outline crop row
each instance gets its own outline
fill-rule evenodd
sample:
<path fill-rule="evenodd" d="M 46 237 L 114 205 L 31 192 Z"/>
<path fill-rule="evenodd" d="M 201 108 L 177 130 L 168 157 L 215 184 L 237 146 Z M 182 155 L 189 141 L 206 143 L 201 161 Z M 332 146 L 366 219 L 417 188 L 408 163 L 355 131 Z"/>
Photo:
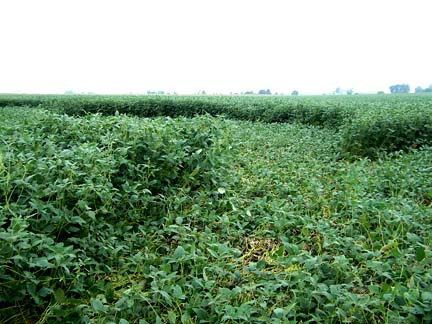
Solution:
<path fill-rule="evenodd" d="M 385 96 L 351 96 L 339 97 L 335 96 L 307 97 L 263 97 L 249 96 L 245 97 L 203 96 L 48 96 L 2 96 L 0 98 L 0 107 L 6 105 L 17 105 L 42 106 L 51 110 L 76 116 L 80 116 L 92 113 L 99 113 L 105 115 L 126 114 L 141 117 L 155 117 L 162 116 L 177 117 L 181 116 L 190 118 L 199 115 L 224 116 L 231 119 L 277 123 L 299 123 L 316 126 L 324 126 L 341 132 L 341 150 L 345 156 L 376 157 L 380 151 L 389 152 L 414 148 L 432 144 L 432 96 L 425 95 Z"/>
<path fill-rule="evenodd" d="M 100 113 L 104 115 L 112 115 L 116 113 L 127 114 L 142 117 L 154 117 L 161 116 L 176 117 L 180 116 L 189 117 L 207 114 L 213 116 L 223 115 L 232 119 L 253 121 L 290 123 L 295 122 L 314 125 L 335 127 L 340 125 L 349 115 L 344 108 L 338 107 L 332 104 L 311 100 L 301 101 L 285 97 L 281 98 L 273 97 L 268 98 L 252 97 L 202 96 L 57 96 L 53 95 L 41 96 L 0 96 L 0 107 L 10 105 L 17 106 L 21 105 L 36 106 L 40 105 L 64 113 L 77 116 L 92 113 Z"/>
<path fill-rule="evenodd" d="M 199 191 L 212 191 L 220 179 L 214 171 L 217 167 L 220 145 L 223 138 L 213 120 L 206 118 L 175 120 L 167 119 L 145 120 L 128 117 L 103 117 L 95 115 L 79 118 L 55 114 L 42 110 L 6 108 L 0 110 L 1 121 L 0 130 L 1 146 L 0 155 L 0 301 L 2 319 L 18 314 L 28 305 L 33 310 L 46 307 L 53 298 L 64 304 L 73 303 L 73 300 L 84 298 L 98 276 L 108 276 L 122 260 L 122 254 L 137 253 L 130 245 L 127 252 L 119 245 L 125 236 L 147 227 L 165 223 L 169 201 L 181 193 L 192 197 Z"/>

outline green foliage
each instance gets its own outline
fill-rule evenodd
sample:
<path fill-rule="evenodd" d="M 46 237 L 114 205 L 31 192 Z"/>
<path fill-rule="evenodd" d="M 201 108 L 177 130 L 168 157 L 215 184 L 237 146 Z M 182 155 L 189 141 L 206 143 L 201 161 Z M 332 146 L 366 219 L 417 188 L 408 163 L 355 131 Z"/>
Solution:
<path fill-rule="evenodd" d="M 354 124 L 378 121 L 386 127 L 400 122 L 402 127 L 430 109 L 430 96 L 371 96 L 272 98 L 203 97 L 195 106 L 193 97 L 162 98 L 161 102 L 188 103 L 192 107 L 225 107 L 238 121 L 211 117 L 139 119 L 111 111 L 107 116 L 85 114 L 75 117 L 53 113 L 51 109 L 61 111 L 56 97 L 48 110 L 23 108 L 1 108 L 0 117 L 0 323 L 306 323 L 429 323 L 432 319 L 432 275 L 431 271 L 432 151 L 425 141 L 414 149 L 385 153 L 385 146 L 380 146 L 375 159 L 342 159 L 341 139 L 357 141 L 355 133 L 347 133 Z M 95 100 L 105 107 L 105 100 L 118 109 L 120 103 L 131 106 L 135 101 L 159 99 L 125 97 L 95 98 L 77 96 L 71 105 L 78 109 L 80 100 Z M 260 121 L 280 121 L 268 125 Z M 357 133 L 369 130 L 363 126 Z M 413 129 L 423 124 L 414 122 Z"/>
<path fill-rule="evenodd" d="M 54 98 L 53 96 L 41 95 L 28 95 L 14 94 L 10 94 L 6 95 L 2 94 L 0 96 L 0 107 L 15 106 L 25 106 L 36 107 L 40 105 L 45 102 L 49 98 Z"/>
<path fill-rule="evenodd" d="M 83 116 L 90 113 L 98 113 L 105 115 L 125 114 L 142 117 L 156 117 L 160 116 L 177 117 L 181 116 L 192 118 L 199 115 L 223 116 L 235 120 L 259 121 L 270 123 L 299 123 L 316 126 L 322 126 L 335 129 L 343 129 L 346 123 L 355 122 L 355 118 L 361 118 L 366 115 L 383 112 L 385 117 L 401 110 L 408 111 L 421 109 L 425 114 L 430 114 L 432 96 L 424 94 L 422 95 L 404 95 L 382 96 L 371 95 L 347 96 L 188 96 L 113 96 L 87 95 L 0 95 L 0 107 L 9 105 L 20 106 L 40 106 L 56 112 L 77 116 Z"/>
<path fill-rule="evenodd" d="M 432 144 L 432 119 L 430 109 L 396 109 L 391 111 L 385 110 L 379 110 L 367 112 L 354 119 L 342 129 L 342 139 L 341 146 L 343 151 L 355 156 L 374 158 L 381 152 L 392 152 L 412 148 L 416 148 Z"/>
<path fill-rule="evenodd" d="M 242 98 L 228 97 L 187 97 L 158 96 L 154 97 L 109 97 L 59 97 L 50 102 L 46 102 L 46 106 L 71 115 L 80 115 L 97 112 L 106 115 L 113 115 L 117 112 L 143 117 L 167 116 L 174 117 L 182 116 L 187 117 L 193 117 L 197 115 L 208 114 L 215 116 L 221 115 L 233 119 L 254 121 L 292 123 L 297 122 L 319 126 L 340 126 L 350 114 L 346 110 L 335 107 L 330 107 L 314 101 L 306 102 L 292 100 L 288 97 L 283 98 L 271 97 L 261 99 L 257 97 Z"/>
<path fill-rule="evenodd" d="M 222 137 L 213 120 L 203 117 L 194 121 L 162 119 L 149 121 L 125 117 L 103 118 L 95 115 L 80 119 L 57 115 L 43 111 L 16 110 L 5 108 L 0 112 L 6 123 L 0 126 L 2 140 L 0 190 L 1 216 L 0 220 L 1 260 L 0 276 L 2 280 L 0 302 L 11 308 L 11 314 L 17 311 L 13 308 L 14 303 L 44 305 L 55 297 L 55 292 L 66 291 L 83 298 L 97 276 L 107 276 L 121 261 L 122 255 L 132 253 L 134 247 L 120 243 L 119 238 L 136 231 L 137 227 L 156 226 L 164 222 L 170 199 L 179 192 L 185 192 L 191 195 L 198 190 L 211 190 L 218 182 L 218 176 L 213 171 L 217 164 L 217 157 Z"/>
<path fill-rule="evenodd" d="M 321 101 L 313 98 L 300 100 L 294 97 L 274 97 L 270 96 L 256 97 L 199 96 L 72 96 L 44 96 L 40 97 L 26 96 L 20 97 L 0 96 L 0 107 L 4 105 L 26 105 L 30 106 L 39 105 L 56 112 L 77 116 L 83 116 L 89 113 L 99 113 L 105 115 L 125 114 L 142 117 L 155 117 L 159 116 L 178 117 L 191 117 L 208 114 L 212 116 L 222 115 L 231 119 L 255 121 L 289 123 L 296 122 L 318 126 L 338 127 L 342 125 L 353 112 L 331 102 Z"/>

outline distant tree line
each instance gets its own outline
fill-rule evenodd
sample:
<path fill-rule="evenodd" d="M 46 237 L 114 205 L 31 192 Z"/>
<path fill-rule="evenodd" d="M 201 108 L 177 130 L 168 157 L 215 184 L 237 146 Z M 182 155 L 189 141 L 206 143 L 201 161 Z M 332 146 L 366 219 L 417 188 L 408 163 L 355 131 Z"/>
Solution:
<path fill-rule="evenodd" d="M 419 86 L 415 88 L 415 93 L 432 93 L 432 84 L 427 88 L 423 89 L 423 88 Z"/>
<path fill-rule="evenodd" d="M 394 94 L 405 93 L 409 93 L 410 91 L 410 86 L 407 84 L 397 84 L 389 87 L 391 93 Z"/>
<path fill-rule="evenodd" d="M 165 93 L 165 92 L 161 90 L 155 91 L 148 90 L 147 93 L 147 95 L 164 95 Z"/>
<path fill-rule="evenodd" d="M 352 95 L 354 92 L 352 88 L 345 90 L 344 90 L 339 87 L 337 87 L 334 93 L 334 94 L 339 95 L 347 94 L 348 95 Z"/>
<path fill-rule="evenodd" d="M 258 91 L 258 94 L 261 95 L 270 95 L 272 94 L 270 90 L 271 89 L 264 90 L 266 89 L 262 89 Z M 243 93 L 241 93 L 246 95 L 255 94 L 254 91 L 247 91 Z"/>
<path fill-rule="evenodd" d="M 261 89 L 256 93 L 253 91 L 249 91 L 241 92 L 242 95 L 251 95 L 255 94 L 262 95 L 272 95 L 272 93 L 270 89 Z M 293 90 L 291 93 L 292 96 L 297 96 L 299 95 L 299 91 L 297 90 Z M 274 95 L 283 95 L 285 94 L 281 93 L 275 92 Z"/>
<path fill-rule="evenodd" d="M 407 84 L 397 84 L 389 87 L 391 93 L 410 93 L 410 86 Z M 432 93 L 432 85 L 431 85 L 427 88 L 423 88 L 419 86 L 415 88 L 414 92 L 417 93 Z"/>
<path fill-rule="evenodd" d="M 270 89 L 264 90 L 266 89 L 262 89 L 260 90 L 259 90 L 258 94 L 261 95 L 271 95 L 271 93 Z"/>

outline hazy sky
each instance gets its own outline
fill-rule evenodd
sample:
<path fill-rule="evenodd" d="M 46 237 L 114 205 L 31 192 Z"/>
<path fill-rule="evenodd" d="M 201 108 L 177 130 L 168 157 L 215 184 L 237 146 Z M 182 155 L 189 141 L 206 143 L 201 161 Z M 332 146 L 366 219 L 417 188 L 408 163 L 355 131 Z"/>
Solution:
<path fill-rule="evenodd" d="M 432 83 L 432 0 L 284 0 L 153 0 L 116 0 L 0 0 L 0 92 L 62 93 L 66 90 L 81 92 L 115 93 L 144 92 L 148 90 L 163 90 L 167 92 L 194 93 L 200 90 L 225 93 L 269 88 L 274 92 L 291 93 L 295 88 L 302 93 L 329 93 L 339 86 L 361 92 L 383 90 L 388 92 L 388 86 L 398 83 L 409 83 L 412 91 L 418 85 L 425 87 Z"/>

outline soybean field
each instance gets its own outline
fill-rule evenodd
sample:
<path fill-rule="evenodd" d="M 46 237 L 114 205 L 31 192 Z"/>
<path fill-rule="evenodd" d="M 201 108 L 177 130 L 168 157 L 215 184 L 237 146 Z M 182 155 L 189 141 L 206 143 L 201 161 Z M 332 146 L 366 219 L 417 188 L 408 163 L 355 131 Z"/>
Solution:
<path fill-rule="evenodd" d="M 406 95 L 290 96 L 124 96 L 70 95 L 0 95 L 0 323 L 140 323 L 431 323 L 432 313 L 432 94 Z"/>

